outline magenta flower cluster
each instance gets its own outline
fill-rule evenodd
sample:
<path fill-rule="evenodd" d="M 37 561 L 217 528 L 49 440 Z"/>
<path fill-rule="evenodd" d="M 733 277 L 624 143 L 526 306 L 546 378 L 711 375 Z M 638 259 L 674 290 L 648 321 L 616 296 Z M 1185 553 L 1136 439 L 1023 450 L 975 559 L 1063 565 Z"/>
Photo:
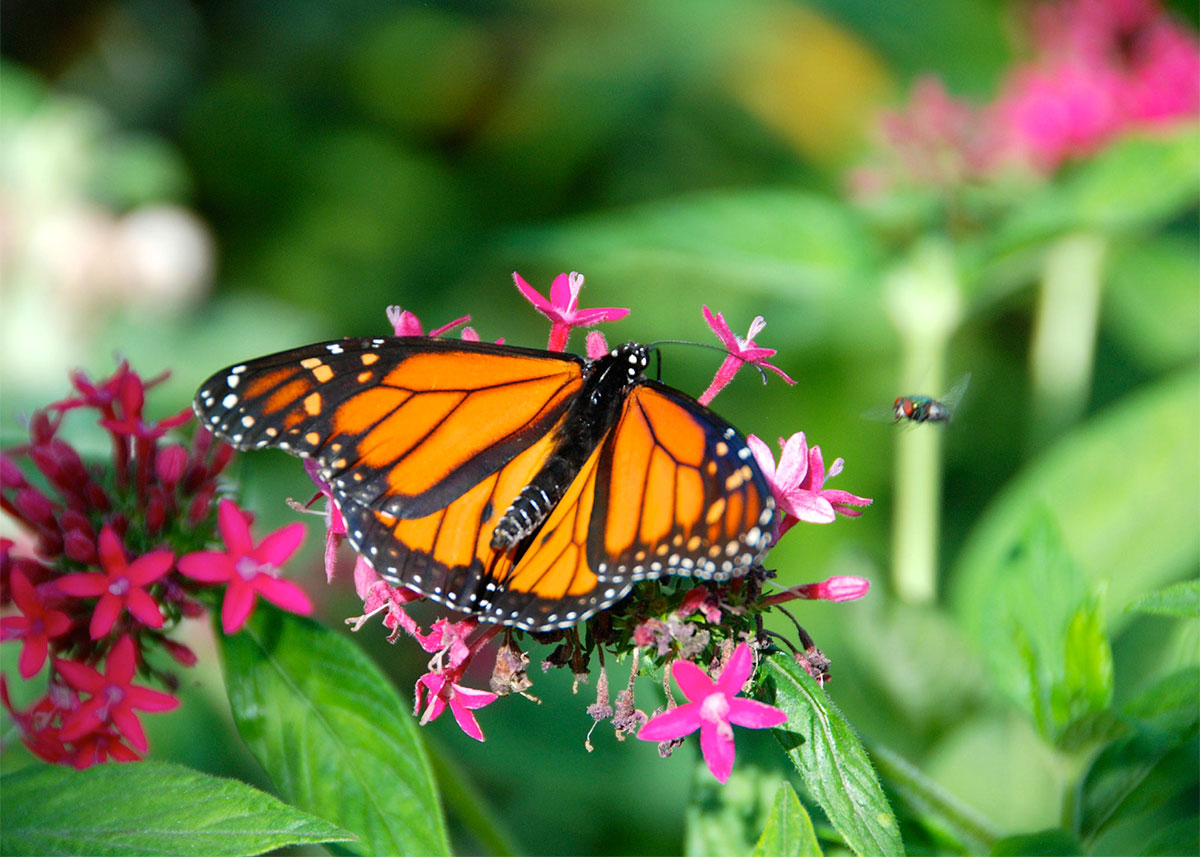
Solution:
<path fill-rule="evenodd" d="M 1031 49 L 1028 56 L 1007 71 L 992 102 L 977 104 L 952 97 L 935 76 L 917 80 L 907 107 L 885 114 L 880 127 L 888 149 L 898 162 L 891 168 L 865 167 L 851 175 L 853 189 L 868 199 L 899 181 L 941 189 L 1002 179 L 1017 170 L 1048 175 L 1067 163 L 1090 156 L 1124 134 L 1152 131 L 1200 117 L 1200 39 L 1166 12 L 1157 0 L 1057 0 L 1027 5 L 1021 28 Z"/>
<path fill-rule="evenodd" d="M 179 704 L 172 694 L 133 683 L 138 674 L 173 690 L 178 680 L 147 657 L 157 649 L 184 667 L 194 665 L 197 655 L 170 635 L 184 617 L 199 617 L 224 583 L 223 626 L 232 633 L 246 621 L 258 594 L 298 613 L 312 609 L 299 587 L 278 578 L 278 568 L 298 546 L 304 525 L 290 525 L 254 547 L 246 516 L 230 500 L 222 500 L 219 516 L 225 552 L 200 550 L 213 541 L 217 480 L 234 452 L 202 429 L 194 430 L 190 445 L 167 441 L 167 435 L 192 419 L 190 409 L 156 422 L 145 415 L 146 391 L 162 378 L 145 381 L 124 362 L 112 376 L 95 383 L 81 373 L 72 374 L 73 394 L 32 415 L 29 443 L 0 453 L 0 507 L 22 527 L 19 538 L 0 540 L 0 602 L 11 612 L 0 621 L 0 641 L 20 643 L 19 678 L 31 680 L 50 662 L 45 693 L 22 711 L 12 702 L 7 676 L 0 676 L 0 695 L 28 748 L 43 760 L 83 767 L 109 759 L 132 761 L 148 749 L 138 712 L 168 711 Z M 106 464 L 88 464 L 62 433 L 66 416 L 90 411 L 110 438 L 112 453 Z"/>

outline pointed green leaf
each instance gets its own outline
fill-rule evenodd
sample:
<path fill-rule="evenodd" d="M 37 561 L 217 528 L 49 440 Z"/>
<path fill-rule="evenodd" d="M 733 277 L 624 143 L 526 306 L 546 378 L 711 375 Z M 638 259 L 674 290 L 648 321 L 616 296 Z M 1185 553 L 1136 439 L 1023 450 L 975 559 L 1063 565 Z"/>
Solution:
<path fill-rule="evenodd" d="M 791 785 L 785 781 L 780 786 L 776 794 L 775 800 L 762 833 L 752 853 L 752 857 L 821 857 L 822 853 L 811 819 Z"/>
<path fill-rule="evenodd" d="M 215 777 L 175 765 L 148 761 L 139 763 L 98 765 L 82 771 L 56 766 L 37 764 L 0 778 L 0 854 L 91 855 L 256 855 L 291 845 L 350 841 L 352 836 L 336 826 L 294 808 L 239 781 Z"/>
<path fill-rule="evenodd" d="M 995 595 L 1009 566 L 1007 559 L 1021 539 L 1033 508 L 1053 508 L 1069 555 L 1092 583 L 1106 583 L 1107 623 L 1114 632 L 1129 620 L 1123 605 L 1178 578 L 1200 558 L 1200 507 L 1194 485 L 1200 484 L 1200 448 L 1195 441 L 1196 426 L 1200 421 L 1200 407 L 1195 394 L 1200 378 L 1186 371 L 1130 396 L 1065 437 L 1006 485 L 972 530 L 952 573 L 954 603 L 965 629 L 976 635 L 992 609 Z M 1136 462 L 1136 479 L 1122 463 Z"/>
<path fill-rule="evenodd" d="M 774 685 L 774 703 L 788 715 L 788 722 L 773 731 L 804 779 L 807 788 L 851 849 L 858 855 L 902 855 L 904 851 L 897 822 L 865 750 L 849 723 L 820 687 L 792 658 L 776 653 L 765 660 L 766 672 Z"/>
<path fill-rule="evenodd" d="M 1200 579 L 1181 582 L 1136 600 L 1127 607 L 1127 611 L 1133 611 L 1185 618 L 1200 618 Z"/>
<path fill-rule="evenodd" d="M 240 734 L 286 800 L 355 833 L 362 840 L 347 849 L 360 854 L 448 854 L 449 846 L 430 766 L 407 703 L 399 697 L 385 676 L 351 641 L 312 621 L 260 604 L 242 633 L 222 638 L 231 708 Z"/>

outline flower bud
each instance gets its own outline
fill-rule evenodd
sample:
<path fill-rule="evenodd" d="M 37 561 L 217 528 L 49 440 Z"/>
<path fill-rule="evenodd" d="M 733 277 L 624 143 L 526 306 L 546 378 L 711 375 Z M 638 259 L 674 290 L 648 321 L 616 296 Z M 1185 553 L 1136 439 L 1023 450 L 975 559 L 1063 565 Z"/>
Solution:
<path fill-rule="evenodd" d="M 87 532 L 80 529 L 72 529 L 67 532 L 63 542 L 63 550 L 66 556 L 78 562 L 88 564 L 94 563 L 97 559 L 96 543 Z"/>
<path fill-rule="evenodd" d="M 187 451 L 182 445 L 172 444 L 160 451 L 155 462 L 155 467 L 158 478 L 168 490 L 173 490 L 175 486 L 181 479 L 187 465 Z"/>

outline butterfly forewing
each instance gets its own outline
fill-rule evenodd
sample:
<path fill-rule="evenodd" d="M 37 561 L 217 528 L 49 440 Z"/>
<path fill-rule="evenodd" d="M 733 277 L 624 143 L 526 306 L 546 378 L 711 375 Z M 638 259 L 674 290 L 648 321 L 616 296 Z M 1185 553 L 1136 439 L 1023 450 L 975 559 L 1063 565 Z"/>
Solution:
<path fill-rule="evenodd" d="M 318 344 L 234 366 L 213 376 L 202 386 L 195 403 L 202 420 L 224 439 L 241 449 L 276 446 L 320 462 L 322 476 L 343 499 L 402 518 L 422 518 L 446 506 L 548 433 L 580 389 L 583 363 L 573 356 L 479 343 L 457 343 L 416 337 L 349 340 Z"/>

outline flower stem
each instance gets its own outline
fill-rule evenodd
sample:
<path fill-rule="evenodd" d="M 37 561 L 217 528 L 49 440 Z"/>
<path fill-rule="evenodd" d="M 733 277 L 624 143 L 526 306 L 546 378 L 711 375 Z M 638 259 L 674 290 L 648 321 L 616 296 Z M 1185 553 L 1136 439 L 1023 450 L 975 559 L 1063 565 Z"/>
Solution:
<path fill-rule="evenodd" d="M 944 370 L 948 343 L 961 318 L 961 292 L 951 248 L 947 243 L 929 238 L 917 245 L 909 260 L 890 274 L 885 285 L 885 301 L 891 319 L 900 336 L 903 356 L 899 395 L 940 395 L 944 385 Z M 929 603 L 936 599 L 942 472 L 942 426 L 918 425 L 897 431 L 892 544 L 892 576 L 896 594 L 902 601 L 913 604 Z"/>
<path fill-rule="evenodd" d="M 1100 236 L 1087 233 L 1075 233 L 1059 239 L 1048 251 L 1043 267 L 1041 287 L 1035 314 L 1030 357 L 1033 401 L 1030 443 L 1034 450 L 1043 447 L 1078 419 L 1086 406 L 1091 382 L 1103 268 L 1108 243 Z"/>

